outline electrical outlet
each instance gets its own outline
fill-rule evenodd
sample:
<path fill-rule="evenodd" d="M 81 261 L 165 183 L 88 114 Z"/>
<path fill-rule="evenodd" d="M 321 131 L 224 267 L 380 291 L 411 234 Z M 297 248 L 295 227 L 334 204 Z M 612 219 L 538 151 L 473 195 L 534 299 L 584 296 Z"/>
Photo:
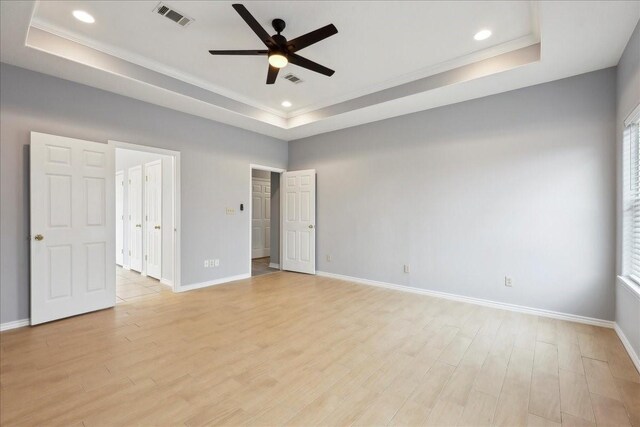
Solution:
<path fill-rule="evenodd" d="M 507 287 L 511 287 L 513 286 L 512 282 L 512 278 L 507 276 L 505 276 L 504 286 L 505 285 Z"/>
<path fill-rule="evenodd" d="M 215 259 L 214 262 L 214 266 L 217 267 L 219 266 L 220 262 L 220 260 L 219 259 Z"/>
<path fill-rule="evenodd" d="M 204 268 L 208 268 L 209 266 L 210 265 L 209 260 L 204 260 Z"/>
<path fill-rule="evenodd" d="M 326 260 L 327 262 L 331 262 L 332 260 L 332 256 L 328 254 L 327 256 L 326 254 Z"/>
<path fill-rule="evenodd" d="M 235 213 L 235 209 L 233 208 L 228 208 L 230 207 L 226 208 L 226 214 L 229 215 L 234 215 Z"/>
<path fill-rule="evenodd" d="M 410 273 L 410 269 L 409 265 L 404 265 L 404 273 Z"/>

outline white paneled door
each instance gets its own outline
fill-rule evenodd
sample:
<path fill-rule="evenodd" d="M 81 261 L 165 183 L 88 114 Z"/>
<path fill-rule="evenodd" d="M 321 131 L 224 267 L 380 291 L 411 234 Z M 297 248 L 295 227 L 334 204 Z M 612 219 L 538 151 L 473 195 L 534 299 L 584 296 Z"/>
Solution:
<path fill-rule="evenodd" d="M 37 324 L 96 310 L 115 306 L 115 262 L 114 149 L 106 144 L 32 132 L 30 152 L 31 268 L 31 324 Z"/>
<path fill-rule="evenodd" d="M 270 256 L 270 211 L 271 193 L 270 180 L 262 178 L 252 178 L 252 258 L 258 258 Z"/>
<path fill-rule="evenodd" d="M 116 250 L 115 254 L 116 264 L 122 266 L 124 259 L 124 199 L 123 201 L 124 193 L 124 174 L 122 170 L 115 173 L 115 226 L 116 232 L 115 242 Z"/>
<path fill-rule="evenodd" d="M 145 235 L 146 233 L 145 246 L 146 274 L 157 279 L 161 279 L 162 267 L 162 232 L 161 228 L 162 218 L 162 161 L 158 160 L 145 164 Z"/>
<path fill-rule="evenodd" d="M 315 204 L 316 197 L 315 176 L 315 170 L 303 170 L 283 173 L 281 180 L 281 189 L 284 189 L 282 201 L 283 223 L 283 232 L 282 268 L 286 270 L 312 274 L 315 274 L 315 239 L 316 235 L 315 222 L 316 215 Z"/>
<path fill-rule="evenodd" d="M 129 238 L 128 247 L 129 265 L 130 269 L 138 272 L 142 272 L 142 262 L 143 256 L 142 239 L 143 235 L 142 228 L 142 166 L 140 165 L 128 169 L 128 210 Z"/>

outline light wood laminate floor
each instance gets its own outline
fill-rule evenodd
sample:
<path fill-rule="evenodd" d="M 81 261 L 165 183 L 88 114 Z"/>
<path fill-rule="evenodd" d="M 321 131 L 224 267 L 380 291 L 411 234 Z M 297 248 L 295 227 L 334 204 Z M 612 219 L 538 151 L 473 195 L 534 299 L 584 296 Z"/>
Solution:
<path fill-rule="evenodd" d="M 613 330 L 522 314 L 307 275 L 276 273 L 187 293 L 155 292 L 142 295 L 109 309 L 48 324 L 1 333 L 0 338 L 1 421 L 3 426 L 216 425 L 300 426 L 329 425 L 486 425 L 521 426 L 640 425 L 640 377 Z"/>
<path fill-rule="evenodd" d="M 167 292 L 171 293 L 171 287 L 163 285 L 156 279 L 147 276 L 143 276 L 139 273 L 132 270 L 126 270 L 119 266 L 116 266 L 116 291 L 117 303 L 121 303 L 126 301 L 135 302 L 138 298 L 142 298 L 149 295 L 162 292 Z"/>

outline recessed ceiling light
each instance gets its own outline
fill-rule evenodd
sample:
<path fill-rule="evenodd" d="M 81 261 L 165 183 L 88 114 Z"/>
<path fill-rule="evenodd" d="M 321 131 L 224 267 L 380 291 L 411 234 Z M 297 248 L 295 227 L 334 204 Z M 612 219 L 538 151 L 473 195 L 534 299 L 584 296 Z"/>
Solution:
<path fill-rule="evenodd" d="M 72 12 L 73 16 L 78 20 L 85 23 L 94 23 L 95 21 L 94 17 L 88 13 L 84 11 L 80 10 L 76 10 Z"/>
<path fill-rule="evenodd" d="M 290 101 L 286 101 L 286 100 L 281 103 L 281 104 L 283 107 L 288 108 L 292 106 L 292 103 Z"/>
<path fill-rule="evenodd" d="M 478 32 L 474 35 L 474 39 L 478 41 L 484 40 L 488 38 L 492 35 L 492 32 L 489 30 L 485 29 Z"/>

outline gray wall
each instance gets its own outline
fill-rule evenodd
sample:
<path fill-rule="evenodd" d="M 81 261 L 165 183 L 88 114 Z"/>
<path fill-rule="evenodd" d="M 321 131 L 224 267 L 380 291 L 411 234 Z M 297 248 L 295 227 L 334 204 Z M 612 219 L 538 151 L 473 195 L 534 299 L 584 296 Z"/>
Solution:
<path fill-rule="evenodd" d="M 104 91 L 4 64 L 0 64 L 0 179 L 0 235 L 0 323 L 29 318 L 29 224 L 28 161 L 29 131 L 35 131 L 107 143 L 109 139 L 181 151 L 182 242 L 181 283 L 185 285 L 247 273 L 249 256 L 249 214 L 238 210 L 240 203 L 248 204 L 250 187 L 248 169 L 251 163 L 283 168 L 287 167 L 287 143 L 279 140 L 131 99 Z M 219 268 L 203 268 L 203 260 L 217 258 L 221 259 Z M 225 215 L 225 207 L 235 207 L 236 215 Z"/>
<path fill-rule="evenodd" d="M 123 210 L 125 214 L 123 224 L 124 231 L 123 252 L 123 266 L 129 266 L 129 240 L 128 197 L 128 174 L 130 168 L 140 165 L 144 172 L 144 164 L 160 159 L 162 163 L 162 236 L 162 253 L 161 278 L 168 283 L 174 284 L 174 259 L 173 249 L 174 245 L 173 216 L 173 189 L 174 183 L 173 160 L 171 156 L 162 155 L 154 153 L 137 151 L 125 149 L 115 149 L 115 172 L 122 171 L 124 179 L 123 194 Z M 144 201 L 144 181 L 142 187 L 142 196 Z"/>
<path fill-rule="evenodd" d="M 289 147 L 289 170 L 313 168 L 317 170 L 317 267 L 321 271 L 609 320 L 614 319 L 615 235 L 615 99 L 616 69 L 611 68 L 550 83 L 290 142 Z M 513 277 L 513 288 L 504 287 L 504 276 Z M 410 264 L 411 273 L 403 273 L 403 264 Z M 330 253 L 333 262 L 325 261 Z"/>
<path fill-rule="evenodd" d="M 627 117 L 640 102 L 640 24 L 638 24 L 625 50 L 617 68 L 617 108 L 616 127 L 618 151 L 618 201 L 617 205 L 618 211 L 618 234 L 617 238 L 618 274 L 623 274 L 622 259 L 623 247 L 622 228 L 622 187 L 623 171 L 622 158 L 624 121 Z M 640 359 L 640 288 L 631 289 L 619 279 L 616 288 L 616 310 L 615 319 Z"/>

